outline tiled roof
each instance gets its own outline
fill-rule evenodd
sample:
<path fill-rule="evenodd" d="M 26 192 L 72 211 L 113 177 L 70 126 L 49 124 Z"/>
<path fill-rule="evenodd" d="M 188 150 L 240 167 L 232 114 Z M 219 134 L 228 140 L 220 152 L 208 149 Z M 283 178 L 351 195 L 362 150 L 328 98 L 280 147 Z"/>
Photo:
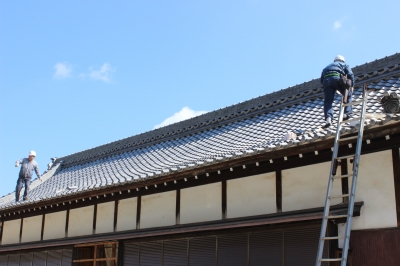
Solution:
<path fill-rule="evenodd" d="M 318 79 L 309 82 L 263 96 L 172 125 L 61 158 L 56 161 L 55 165 L 47 175 L 47 180 L 32 189 L 29 201 L 14 203 L 13 193 L 0 199 L 0 210 L 83 192 L 153 178 L 191 169 L 260 152 L 266 152 L 325 139 L 334 134 L 334 128 L 324 130 L 320 128 L 323 124 L 323 93 Z M 369 88 L 376 90 L 370 93 L 367 112 L 377 114 L 375 119 L 371 119 L 366 129 L 400 119 L 400 114 L 384 115 L 380 100 L 385 91 L 400 93 L 400 53 L 354 68 L 358 85 L 372 78 L 379 81 L 370 84 Z M 285 142 L 284 137 L 287 131 L 304 131 L 296 139 Z M 354 101 L 361 97 L 361 88 L 355 88 Z M 333 109 L 337 112 L 340 96 L 336 95 Z M 343 131 L 352 132 L 356 129 L 346 126 Z M 361 106 L 355 106 L 355 113 L 360 110 Z"/>

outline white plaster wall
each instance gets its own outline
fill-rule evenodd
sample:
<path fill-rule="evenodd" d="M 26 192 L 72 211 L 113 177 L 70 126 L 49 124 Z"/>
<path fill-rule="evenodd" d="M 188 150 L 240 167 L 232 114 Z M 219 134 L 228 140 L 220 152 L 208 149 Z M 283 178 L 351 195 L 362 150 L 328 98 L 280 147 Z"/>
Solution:
<path fill-rule="evenodd" d="M 66 215 L 66 211 L 59 211 L 61 212 L 50 213 L 45 215 L 45 223 L 43 236 L 43 240 L 51 239 L 64 238 L 65 236 Z"/>
<path fill-rule="evenodd" d="M 41 237 L 42 221 L 43 216 L 42 215 L 38 215 L 38 216 L 29 217 L 23 219 L 23 227 L 21 241 L 22 242 L 40 241 Z"/>
<path fill-rule="evenodd" d="M 86 206 L 88 207 L 84 207 L 75 209 L 71 209 L 69 214 L 68 235 L 68 237 L 85 235 L 89 235 L 92 234 L 93 228 L 93 224 L 94 206 Z"/>
<path fill-rule="evenodd" d="M 4 222 L 2 240 L 2 245 L 9 244 L 19 243 L 20 229 L 21 223 L 21 219 L 15 219 L 17 220 L 6 221 Z"/>
<path fill-rule="evenodd" d="M 328 183 L 331 162 L 326 162 L 313 165 L 295 168 L 282 171 L 282 212 L 297 210 L 319 207 L 323 207 L 325 205 L 325 201 Z M 337 195 L 342 194 L 341 189 L 341 182 L 339 179 L 334 181 L 332 195 Z M 341 198 L 331 199 L 331 205 L 338 204 L 342 202 Z M 337 175 L 340 175 L 340 165 L 337 170 Z"/>
<path fill-rule="evenodd" d="M 136 229 L 137 205 L 137 199 L 135 196 L 134 198 L 130 198 L 122 200 L 119 201 L 118 206 L 117 226 L 116 231 L 120 231 Z"/>
<path fill-rule="evenodd" d="M 144 196 L 141 199 L 141 207 L 140 224 L 140 228 L 146 228 L 164 226 L 174 225 L 176 220 L 175 221 L 176 205 L 176 191 L 170 191 L 168 192 L 158 193 L 156 194 Z"/>
<path fill-rule="evenodd" d="M 180 214 L 180 224 L 218 220 L 222 218 L 222 186 L 221 181 L 217 183 L 209 184 L 200 186 L 183 189 L 181 191 Z"/>
<path fill-rule="evenodd" d="M 271 173 L 269 173 L 252 176 L 230 180 L 227 181 L 227 218 L 241 217 L 273 213 L 277 212 L 276 205 L 276 179 L 275 171 Z"/>
<path fill-rule="evenodd" d="M 114 216 L 115 202 L 113 201 L 99 204 L 97 206 L 96 230 L 95 231 L 96 234 L 101 233 L 113 232 L 114 230 Z"/>
<path fill-rule="evenodd" d="M 378 228 L 397 227 L 396 204 L 395 199 L 394 180 L 393 171 L 392 152 L 390 150 L 364 155 L 361 156 L 359 168 L 359 173 L 357 181 L 356 196 L 356 201 L 364 201 L 364 205 L 361 209 L 361 213 L 360 217 L 355 217 L 352 222 L 352 230 Z M 349 190 L 351 185 L 351 178 L 349 178 Z M 349 171 L 350 173 L 352 164 L 349 163 Z"/>

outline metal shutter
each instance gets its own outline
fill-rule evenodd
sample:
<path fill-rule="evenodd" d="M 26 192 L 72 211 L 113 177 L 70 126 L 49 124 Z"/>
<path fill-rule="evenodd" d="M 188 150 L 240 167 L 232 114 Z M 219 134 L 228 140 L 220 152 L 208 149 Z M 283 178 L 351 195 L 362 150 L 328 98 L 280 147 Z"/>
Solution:
<path fill-rule="evenodd" d="M 33 253 L 21 253 L 20 262 L 20 266 L 31 266 L 32 263 Z"/>
<path fill-rule="evenodd" d="M 126 241 L 123 245 L 124 252 L 123 259 L 123 265 L 128 265 L 135 266 L 139 265 L 139 244 L 137 243 L 126 243 Z"/>
<path fill-rule="evenodd" d="M 205 237 L 201 238 L 195 238 L 189 240 L 189 266 L 207 266 L 216 265 L 216 237 Z"/>
<path fill-rule="evenodd" d="M 163 266 L 187 266 L 187 254 L 188 240 L 186 239 L 178 239 L 180 240 L 176 240 L 164 241 L 164 249 Z"/>
<path fill-rule="evenodd" d="M 217 247 L 218 245 L 218 266 L 240 266 L 247 265 L 248 249 L 248 234 L 234 234 L 236 235 L 218 236 Z"/>
<path fill-rule="evenodd" d="M 249 254 L 250 266 L 262 266 L 266 265 L 273 266 L 283 266 L 283 231 L 268 231 L 266 232 L 258 232 L 250 233 L 249 240 L 249 245 L 250 249 Z"/>
<path fill-rule="evenodd" d="M 46 266 L 47 251 L 43 251 L 41 252 L 36 252 L 34 253 L 33 262 L 33 266 Z"/>
<path fill-rule="evenodd" d="M 148 242 L 146 243 L 141 243 L 140 246 L 140 266 L 147 266 L 162 265 L 162 242 Z"/>
<path fill-rule="evenodd" d="M 285 265 L 289 266 L 293 265 L 300 266 L 305 266 L 314 265 L 316 260 L 318 245 L 320 231 L 320 227 L 312 227 L 314 228 L 295 229 L 285 230 L 284 234 L 285 256 Z M 328 257 L 328 247 L 330 246 L 325 243 L 323 255 L 323 259 Z M 322 265 L 329 265 L 326 263 L 322 263 Z"/>
<path fill-rule="evenodd" d="M 61 258 L 62 254 L 61 250 L 50 250 L 49 249 L 47 258 L 47 262 L 46 266 L 60 266 L 61 264 Z"/>
<path fill-rule="evenodd" d="M 12 254 L 14 255 L 9 255 L 8 264 L 8 266 L 19 266 L 20 256 L 20 254 Z"/>
<path fill-rule="evenodd" d="M 7 255 L 4 255 L 0 256 L 0 266 L 7 266 L 8 257 Z"/>
<path fill-rule="evenodd" d="M 72 264 L 72 249 L 64 249 L 66 250 L 62 250 L 62 256 L 61 265 L 64 266 L 71 266 Z"/>

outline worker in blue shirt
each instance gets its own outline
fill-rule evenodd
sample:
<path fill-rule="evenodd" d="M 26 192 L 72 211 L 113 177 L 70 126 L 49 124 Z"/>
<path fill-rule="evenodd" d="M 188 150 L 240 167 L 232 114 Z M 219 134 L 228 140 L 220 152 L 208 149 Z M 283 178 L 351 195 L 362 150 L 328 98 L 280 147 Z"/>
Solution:
<path fill-rule="evenodd" d="M 345 64 L 345 60 L 343 56 L 339 55 L 334 58 L 334 62 L 325 67 L 322 72 L 320 80 L 322 85 L 324 89 L 324 110 L 325 124 L 322 128 L 329 128 L 332 124 L 333 118 L 333 114 L 332 105 L 334 100 L 335 92 L 338 91 L 343 95 L 345 95 L 345 89 L 340 86 L 339 83 L 340 75 L 346 75 L 351 81 L 354 87 L 354 75 L 349 66 Z M 344 113 L 343 120 L 347 120 L 352 118 L 352 106 L 350 105 L 345 107 Z M 347 103 L 350 103 L 352 100 L 352 90 L 348 90 L 348 96 Z"/>
<path fill-rule="evenodd" d="M 30 189 L 31 180 L 33 175 L 33 171 L 35 170 L 36 174 L 41 181 L 41 176 L 39 170 L 37 162 L 33 160 L 36 156 L 36 152 L 32 150 L 29 154 L 28 158 L 21 159 L 17 161 L 16 160 L 15 167 L 18 167 L 21 163 L 21 166 L 17 183 L 15 194 L 16 202 L 19 201 L 20 196 L 20 192 L 23 186 L 24 185 L 25 185 L 25 189 L 24 193 L 23 200 L 28 200 L 28 196 Z"/>

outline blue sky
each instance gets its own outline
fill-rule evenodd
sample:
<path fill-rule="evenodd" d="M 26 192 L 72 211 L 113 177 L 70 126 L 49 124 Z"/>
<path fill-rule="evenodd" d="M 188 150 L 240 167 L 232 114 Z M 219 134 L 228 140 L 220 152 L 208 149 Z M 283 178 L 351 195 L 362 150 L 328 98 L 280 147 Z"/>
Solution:
<path fill-rule="evenodd" d="M 338 54 L 344 55 L 348 64 L 352 67 L 399 52 L 400 36 L 399 1 L 263 1 L 257 0 L 201 1 L 13 1 L 0 0 L 0 196 L 14 191 L 18 173 L 13 163 L 18 159 L 26 156 L 30 150 L 35 150 L 41 173 L 45 170 L 50 158 L 63 156 L 137 134 L 185 118 L 224 107 L 319 77 L 322 69 Z"/>

